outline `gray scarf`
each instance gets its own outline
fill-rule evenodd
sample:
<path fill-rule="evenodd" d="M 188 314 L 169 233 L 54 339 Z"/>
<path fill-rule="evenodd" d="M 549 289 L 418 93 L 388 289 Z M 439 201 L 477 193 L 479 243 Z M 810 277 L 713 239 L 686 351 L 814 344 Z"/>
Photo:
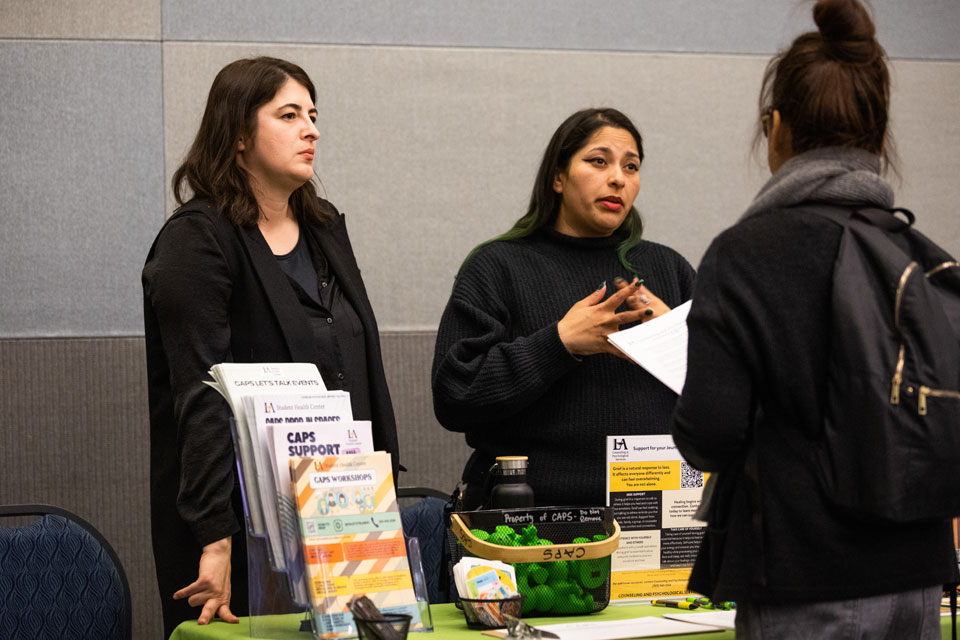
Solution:
<path fill-rule="evenodd" d="M 759 192 L 740 220 L 746 219 L 767 211 L 814 201 L 845 205 L 868 205 L 884 208 L 893 207 L 893 189 L 880 175 L 880 159 L 877 155 L 861 149 L 841 147 L 827 147 L 802 153 L 791 158 L 779 168 Z"/>

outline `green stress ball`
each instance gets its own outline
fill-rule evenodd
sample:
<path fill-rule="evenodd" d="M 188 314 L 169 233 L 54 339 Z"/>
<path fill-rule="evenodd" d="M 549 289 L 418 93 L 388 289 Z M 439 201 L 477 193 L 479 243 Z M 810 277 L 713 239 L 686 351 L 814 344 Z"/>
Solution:
<path fill-rule="evenodd" d="M 536 600 L 531 592 L 525 592 L 521 591 L 525 596 L 522 607 L 521 611 L 521 615 L 526 616 L 532 612 L 536 611 Z"/>
<path fill-rule="evenodd" d="M 607 578 L 609 573 L 609 558 L 585 560 L 573 561 L 570 569 L 572 574 L 580 583 L 585 589 L 593 589 L 602 585 Z"/>
<path fill-rule="evenodd" d="M 531 582 L 530 575 L 532 568 L 537 565 L 527 564 L 518 563 L 518 564 L 513 565 L 517 582 L 517 587 L 520 592 L 529 593 L 531 589 Z"/>
<path fill-rule="evenodd" d="M 562 596 L 557 598 L 557 602 L 555 603 L 554 612 L 561 614 L 571 614 L 584 612 L 584 600 L 571 593 L 567 593 Z"/>
<path fill-rule="evenodd" d="M 541 584 L 533 588 L 532 593 L 533 596 L 537 602 L 536 609 L 543 612 L 548 612 L 554 606 L 556 598 L 554 590 L 548 585 Z"/>
<path fill-rule="evenodd" d="M 572 582 L 565 580 L 559 580 L 561 581 L 551 582 L 551 586 L 553 586 L 555 592 L 558 596 L 565 595 L 570 593 L 574 593 L 574 585 Z"/>
<path fill-rule="evenodd" d="M 559 581 L 550 585 L 554 587 L 556 597 L 556 601 L 554 607 L 554 611 L 561 614 L 579 612 L 581 608 L 577 605 L 571 609 L 571 602 L 580 603 L 579 595 L 583 592 L 577 584 L 567 581 Z"/>
<path fill-rule="evenodd" d="M 498 530 L 489 537 L 488 542 L 499 545 L 504 546 L 511 546 L 511 541 L 509 537 Z"/>
<path fill-rule="evenodd" d="M 570 580 L 566 580 L 562 581 L 559 581 L 555 583 L 550 583 L 558 594 L 571 594 L 578 597 L 582 596 L 584 592 L 581 586 L 577 583 Z"/>
<path fill-rule="evenodd" d="M 532 565 L 519 563 L 514 565 L 515 575 L 516 575 L 518 592 L 526 596 L 523 605 L 521 613 L 527 614 L 536 608 L 536 601 L 533 595 L 529 580 L 530 566 Z"/>
<path fill-rule="evenodd" d="M 490 538 L 490 534 L 484 530 L 480 529 L 471 529 L 471 534 L 476 538 L 481 541 L 486 541 Z"/>
<path fill-rule="evenodd" d="M 520 539 L 522 546 L 532 546 L 536 545 L 538 531 L 536 525 L 530 524 L 523 528 L 520 537 Z"/>
<path fill-rule="evenodd" d="M 571 542 L 574 544 L 584 544 L 589 543 L 591 542 L 589 538 L 583 537 L 577 537 Z"/>
<path fill-rule="evenodd" d="M 558 561 L 545 564 L 549 574 L 549 582 L 556 582 L 566 580 L 569 573 L 568 561 Z"/>
<path fill-rule="evenodd" d="M 594 598 L 592 594 L 585 594 L 579 601 L 581 606 L 580 613 L 592 613 L 594 610 Z"/>
<path fill-rule="evenodd" d="M 547 582 L 549 575 L 548 570 L 541 564 L 533 564 L 529 575 L 531 584 L 535 583 L 541 585 Z"/>

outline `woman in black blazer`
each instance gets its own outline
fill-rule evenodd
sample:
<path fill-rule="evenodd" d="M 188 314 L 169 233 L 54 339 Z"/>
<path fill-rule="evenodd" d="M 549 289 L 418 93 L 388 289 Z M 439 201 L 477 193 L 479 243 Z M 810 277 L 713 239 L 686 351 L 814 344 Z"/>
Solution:
<path fill-rule="evenodd" d="M 203 625 L 217 615 L 230 622 L 247 611 L 246 541 L 241 528 L 243 514 L 228 423 L 231 411 L 221 396 L 203 382 L 211 366 L 223 362 L 309 362 L 316 363 L 328 388 L 349 390 L 355 419 L 372 421 L 375 448 L 392 453 L 394 478 L 398 470 L 398 449 L 395 420 L 382 364 L 377 325 L 352 250 L 342 215 L 328 202 L 318 198 L 311 181 L 317 137 L 314 85 L 300 67 L 282 60 L 262 57 L 235 61 L 221 70 L 212 85 L 198 135 L 172 181 L 179 208 L 162 228 L 149 253 L 142 275 L 151 427 L 151 499 L 153 544 L 167 636 L 177 624 L 197 614 L 190 607 L 202 607 L 198 622 Z M 185 202 L 186 187 L 194 197 Z"/>

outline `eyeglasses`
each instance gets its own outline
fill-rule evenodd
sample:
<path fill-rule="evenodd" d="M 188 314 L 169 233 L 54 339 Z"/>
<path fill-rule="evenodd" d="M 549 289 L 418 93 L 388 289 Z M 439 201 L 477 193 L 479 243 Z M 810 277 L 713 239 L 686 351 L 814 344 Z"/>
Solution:
<path fill-rule="evenodd" d="M 763 133 L 764 137 L 769 137 L 772 126 L 772 114 L 775 108 L 771 107 L 767 107 L 762 113 L 760 119 Z"/>

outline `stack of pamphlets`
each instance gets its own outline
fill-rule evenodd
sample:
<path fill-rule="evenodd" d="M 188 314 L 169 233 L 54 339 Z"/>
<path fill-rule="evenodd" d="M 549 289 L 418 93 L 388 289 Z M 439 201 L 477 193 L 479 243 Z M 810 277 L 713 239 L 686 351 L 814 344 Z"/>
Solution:
<path fill-rule="evenodd" d="M 205 382 L 225 397 L 234 415 L 236 442 L 251 535 L 265 537 L 271 565 L 275 570 L 287 572 L 293 602 L 307 604 L 308 597 L 302 569 L 301 547 L 296 518 L 295 497 L 291 490 L 288 459 L 292 458 L 374 452 L 370 421 L 354 421 L 348 392 L 327 391 L 316 365 L 306 363 L 224 363 L 213 366 L 209 372 L 214 382 Z"/>
<path fill-rule="evenodd" d="M 467 556 L 461 559 L 454 567 L 453 571 L 455 583 L 460 597 L 474 599 L 502 599 L 517 595 L 515 569 L 510 565 L 502 562 Z"/>
<path fill-rule="evenodd" d="M 453 568 L 454 579 L 468 623 L 472 621 L 488 628 L 502 627 L 506 625 L 505 612 L 519 618 L 521 611 L 522 599 L 505 603 L 506 599 L 515 599 L 519 596 L 515 569 L 510 565 L 502 562 L 467 556 L 461 559 Z"/>
<path fill-rule="evenodd" d="M 410 630 L 422 630 L 424 626 L 414 591 L 394 486 L 390 455 L 384 451 L 367 454 L 319 456 L 289 459 L 290 475 L 296 500 L 305 561 L 309 600 L 312 607 L 314 628 L 319 637 L 332 638 L 356 637 L 357 631 L 348 605 L 353 597 L 364 595 L 383 613 L 411 614 Z"/>

